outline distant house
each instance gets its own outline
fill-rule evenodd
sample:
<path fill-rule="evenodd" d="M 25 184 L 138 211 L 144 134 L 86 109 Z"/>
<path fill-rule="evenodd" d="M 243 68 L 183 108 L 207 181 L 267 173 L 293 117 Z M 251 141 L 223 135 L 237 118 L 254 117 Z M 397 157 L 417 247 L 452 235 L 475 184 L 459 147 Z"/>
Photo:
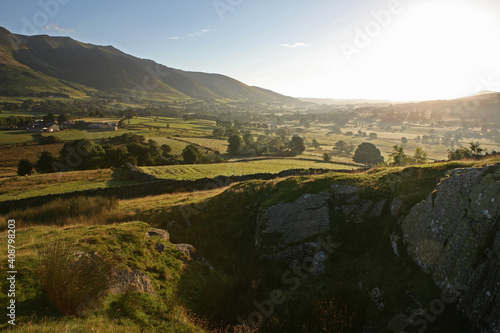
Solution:
<path fill-rule="evenodd" d="M 59 131 L 60 129 L 59 125 L 55 124 L 49 124 L 43 128 L 44 133 L 45 132 L 49 132 L 50 133 Z"/>
<path fill-rule="evenodd" d="M 40 123 L 39 122 L 32 124 L 28 125 L 27 130 L 31 133 L 42 133 L 45 127 L 43 123 Z"/>
<path fill-rule="evenodd" d="M 70 121 L 66 121 L 59 125 L 60 126 L 60 130 L 65 129 L 73 128 L 75 126 L 75 122 L 71 120 Z"/>
<path fill-rule="evenodd" d="M 60 130 L 59 125 L 52 123 L 36 122 L 36 123 L 28 125 L 27 130 L 31 133 L 35 133 L 50 132 L 48 133 L 56 132 Z"/>
<path fill-rule="evenodd" d="M 102 129 L 104 125 L 105 124 L 99 123 L 94 123 L 87 125 L 87 128 L 90 129 Z"/>

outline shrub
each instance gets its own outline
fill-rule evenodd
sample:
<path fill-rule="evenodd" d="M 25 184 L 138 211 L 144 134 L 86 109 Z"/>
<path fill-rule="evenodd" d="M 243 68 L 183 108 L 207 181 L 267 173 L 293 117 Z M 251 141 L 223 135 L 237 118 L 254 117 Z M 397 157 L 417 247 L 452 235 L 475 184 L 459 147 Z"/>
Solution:
<path fill-rule="evenodd" d="M 28 160 L 26 159 L 21 159 L 18 164 L 18 168 L 17 173 L 19 176 L 29 175 L 32 173 L 34 166 L 35 165 Z"/>
<path fill-rule="evenodd" d="M 35 165 L 35 168 L 37 172 L 42 173 L 50 173 L 55 172 L 55 168 L 53 167 L 53 163 L 57 161 L 57 160 L 50 151 L 43 151 Z"/>
<path fill-rule="evenodd" d="M 184 163 L 187 164 L 193 164 L 200 163 L 204 160 L 204 155 L 202 151 L 196 146 L 192 144 L 190 144 L 185 147 L 182 153 Z"/>
<path fill-rule="evenodd" d="M 42 145 L 47 145 L 51 144 L 62 143 L 63 141 L 59 138 L 55 136 L 51 135 L 52 136 L 43 136 L 39 138 L 39 144 Z"/>
<path fill-rule="evenodd" d="M 101 299 L 106 293 L 111 282 L 112 276 L 113 261 L 108 256 L 101 254 L 94 253 L 85 254 L 78 252 L 76 246 L 72 244 L 59 240 L 47 246 L 40 255 L 39 277 L 45 292 L 56 308 L 64 315 L 81 316 L 85 310 L 89 310 L 98 305 Z"/>

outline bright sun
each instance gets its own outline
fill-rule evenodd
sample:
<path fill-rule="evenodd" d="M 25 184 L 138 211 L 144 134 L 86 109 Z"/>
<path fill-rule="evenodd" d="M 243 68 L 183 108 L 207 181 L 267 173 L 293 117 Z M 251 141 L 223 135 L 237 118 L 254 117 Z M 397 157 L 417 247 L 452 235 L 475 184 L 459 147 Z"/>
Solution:
<path fill-rule="evenodd" d="M 435 0 L 408 4 L 400 15 L 396 17 L 364 54 L 354 70 L 361 77 L 366 77 L 366 84 L 370 84 L 376 93 L 378 88 L 380 94 L 394 99 L 428 99 L 451 98 L 470 94 L 476 90 L 489 90 L 487 86 L 481 87 L 481 75 L 491 75 L 498 67 L 498 60 L 500 56 L 500 31 L 494 16 L 488 13 L 484 8 L 456 0 Z M 386 95 L 389 87 L 392 96 Z"/>

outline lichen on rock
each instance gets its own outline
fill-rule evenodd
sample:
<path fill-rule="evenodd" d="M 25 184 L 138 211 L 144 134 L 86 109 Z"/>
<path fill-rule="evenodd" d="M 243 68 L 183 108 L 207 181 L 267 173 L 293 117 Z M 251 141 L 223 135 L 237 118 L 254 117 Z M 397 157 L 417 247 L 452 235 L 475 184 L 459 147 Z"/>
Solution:
<path fill-rule="evenodd" d="M 459 310 L 482 332 L 492 332 L 500 327 L 500 319 L 498 310 L 500 306 L 500 266 L 498 262 L 500 255 L 500 166 L 490 166 L 482 168 L 474 168 L 458 169 L 448 172 L 447 176 L 426 199 L 412 208 L 401 224 L 404 242 L 408 253 L 425 272 L 431 275 L 437 285 L 442 288 L 448 287 L 450 281 L 465 288 L 459 301 Z"/>

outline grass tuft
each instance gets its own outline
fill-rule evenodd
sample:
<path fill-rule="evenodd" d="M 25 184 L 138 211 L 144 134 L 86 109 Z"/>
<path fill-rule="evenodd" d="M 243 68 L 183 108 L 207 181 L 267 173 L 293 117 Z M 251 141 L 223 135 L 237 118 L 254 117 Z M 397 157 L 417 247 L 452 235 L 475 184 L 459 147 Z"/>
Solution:
<path fill-rule="evenodd" d="M 107 255 L 94 252 L 86 254 L 82 252 L 78 252 L 76 246 L 67 242 L 56 240 L 52 244 L 48 245 L 40 255 L 40 259 L 39 276 L 44 290 L 59 312 L 65 315 L 77 316 L 81 316 L 85 310 L 88 310 L 98 305 L 100 300 L 108 292 L 112 277 L 113 261 Z"/>
<path fill-rule="evenodd" d="M 9 216 L 15 216 L 19 227 L 26 227 L 38 225 L 60 226 L 73 225 L 98 225 L 120 221 L 127 215 L 122 211 L 118 210 L 118 201 L 116 198 L 96 197 L 86 197 L 82 196 L 73 198 L 65 199 L 60 198 L 49 202 L 39 207 L 33 207 L 21 210 L 16 210 L 9 213 Z M 0 216 L 0 231 L 6 230 L 7 216 Z"/>

